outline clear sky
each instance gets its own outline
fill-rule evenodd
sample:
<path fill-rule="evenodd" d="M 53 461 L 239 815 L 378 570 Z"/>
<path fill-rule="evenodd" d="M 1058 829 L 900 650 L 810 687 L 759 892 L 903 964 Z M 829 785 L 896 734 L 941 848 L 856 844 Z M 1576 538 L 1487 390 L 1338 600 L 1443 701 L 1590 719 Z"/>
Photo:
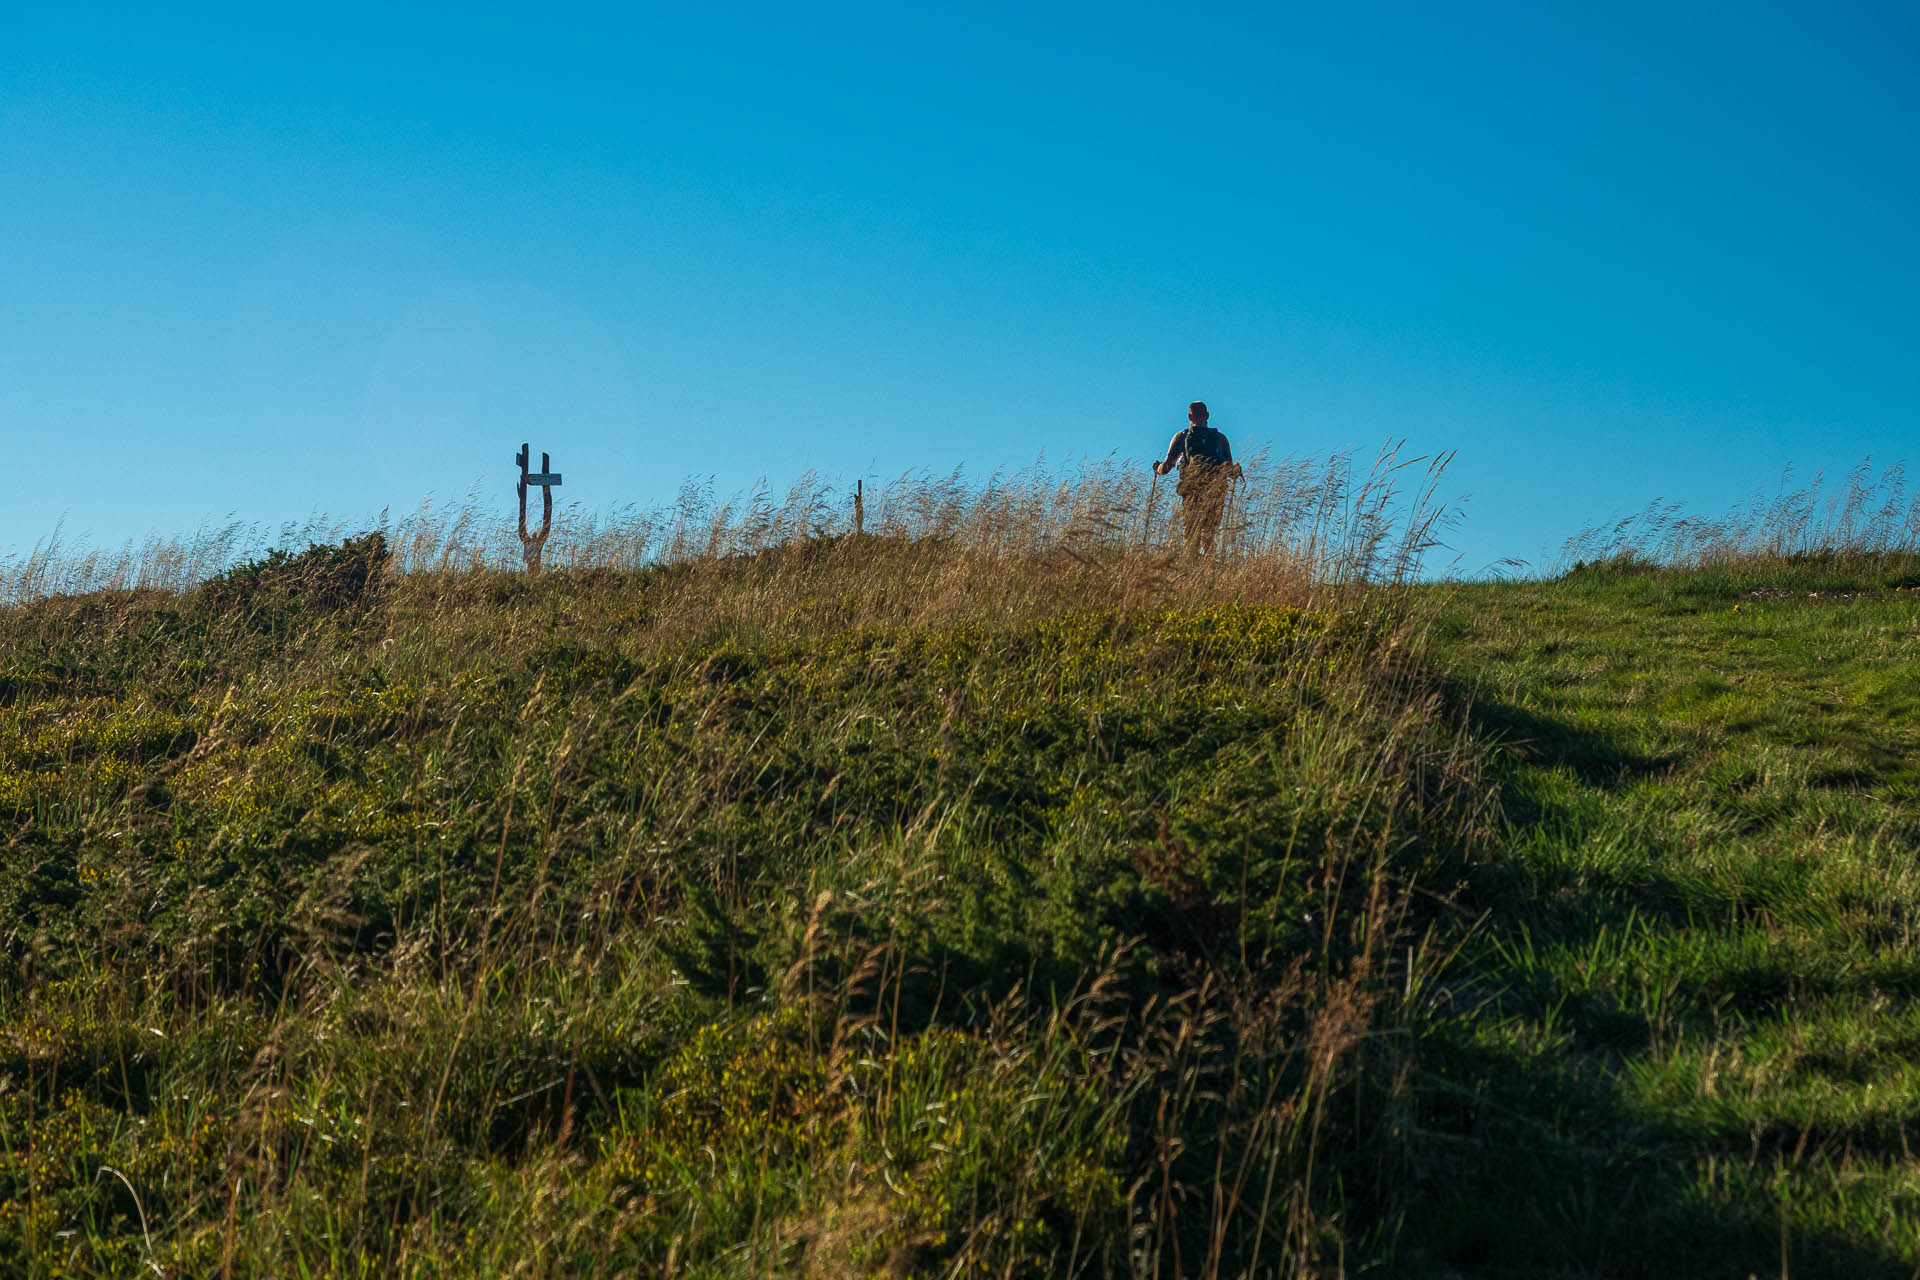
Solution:
<path fill-rule="evenodd" d="M 799 473 L 1018 468 L 1045 454 L 1155 456 L 1199 397 L 1237 447 L 1319 452 L 1406 436 L 1413 450 L 1458 449 L 1448 492 L 1472 495 L 1453 540 L 1467 574 L 1509 556 L 1541 564 L 1577 529 L 1667 497 L 1718 510 L 1780 474 L 1920 455 L 1920 16 L 1911 2 L 1865 3 L 843 5 L 53 5 L 0 5 L 0 419 L 14 480 L 0 509 L 0 554 L 17 554 L 65 517 L 67 536 L 102 544 L 234 518 L 276 524 L 322 511 L 344 518 L 482 491 L 507 509 L 517 443 L 552 452 L 566 499 L 596 507 L 669 498 L 689 475 L 713 475 L 722 492 Z"/>

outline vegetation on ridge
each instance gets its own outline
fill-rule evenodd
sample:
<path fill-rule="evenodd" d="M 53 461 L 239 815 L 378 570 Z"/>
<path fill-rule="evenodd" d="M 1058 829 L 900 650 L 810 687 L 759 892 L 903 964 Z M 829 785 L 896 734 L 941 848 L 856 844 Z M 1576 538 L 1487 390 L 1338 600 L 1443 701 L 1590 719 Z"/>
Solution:
<path fill-rule="evenodd" d="M 1398 1053 L 1376 1013 L 1406 966 L 1397 942 L 1411 873 L 1456 854 L 1472 811 L 1471 762 L 1392 612 L 1366 599 L 1287 602 L 1299 575 L 1257 564 L 1216 570 L 1061 555 L 971 563 L 967 551 L 866 537 L 629 574 L 398 576 L 376 593 L 338 589 L 350 549 L 276 558 L 182 597 L 159 593 L 51 599 L 5 616 L 3 913 L 8 925 L 0 1230 L 29 1271 L 285 1274 L 305 1268 L 464 1275 L 538 1265 L 576 1274 L 715 1269 L 1117 1271 L 1156 1264 L 1235 1271 L 1326 1250 L 1338 1229 L 1339 1182 L 1370 1162 L 1391 1108 L 1338 1109 L 1363 1055 Z"/>
<path fill-rule="evenodd" d="M 1551 582 L 1422 587 L 1325 584 L 1395 557 L 1380 539 L 1305 562 L 1243 526 L 1225 562 L 1183 562 L 1135 532 L 1136 507 L 1095 537 L 1031 537 L 975 513 L 939 537 L 829 532 L 726 553 L 544 575 L 390 570 L 385 539 L 269 557 L 193 589 L 112 591 L 26 601 L 0 615 L 0 1269 L 25 1275 L 940 1274 L 1909 1275 L 1920 1262 L 1913 1069 L 1917 658 L 1912 551 L 1720 560 L 1680 570 L 1615 556 Z"/>

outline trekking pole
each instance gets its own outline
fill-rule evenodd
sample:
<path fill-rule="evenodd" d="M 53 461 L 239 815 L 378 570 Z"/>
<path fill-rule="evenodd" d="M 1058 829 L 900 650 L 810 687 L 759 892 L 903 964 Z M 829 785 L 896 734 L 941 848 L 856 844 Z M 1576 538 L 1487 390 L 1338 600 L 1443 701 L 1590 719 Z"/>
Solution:
<path fill-rule="evenodd" d="M 1239 486 L 1238 477 L 1230 477 L 1227 481 L 1227 489 L 1223 511 L 1221 548 L 1224 553 L 1229 549 L 1234 539 L 1235 531 L 1232 514 L 1235 496 Z"/>
<path fill-rule="evenodd" d="M 1142 531 L 1141 548 L 1145 550 L 1150 531 L 1152 515 L 1157 494 L 1157 486 L 1160 475 L 1157 470 L 1153 472 L 1150 487 L 1149 501 L 1146 508 Z"/>

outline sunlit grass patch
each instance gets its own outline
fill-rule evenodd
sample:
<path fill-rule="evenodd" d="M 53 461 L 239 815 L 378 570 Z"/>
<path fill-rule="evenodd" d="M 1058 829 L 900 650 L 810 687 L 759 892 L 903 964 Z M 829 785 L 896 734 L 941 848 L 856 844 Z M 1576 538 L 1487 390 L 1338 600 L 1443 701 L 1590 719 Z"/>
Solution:
<path fill-rule="evenodd" d="M 1462 977 L 1476 1004 L 1442 1006 L 1434 1032 L 1487 1074 L 1477 1094 L 1524 1153 L 1511 1169 L 1467 1161 L 1472 1195 L 1504 1197 L 1509 1218 L 1460 1232 L 1437 1216 L 1423 1228 L 1440 1254 L 1571 1273 L 1605 1258 L 1622 1271 L 1689 1273 L 1744 1255 L 1798 1275 L 1906 1275 L 1919 1258 L 1910 1219 L 1916 1104 L 1909 1049 L 1920 971 L 1915 951 L 1913 846 L 1920 835 L 1906 706 L 1920 649 L 1911 605 L 1879 594 L 1905 561 L 1864 557 L 1785 562 L 1754 557 L 1732 567 L 1592 566 L 1556 583 L 1460 588 L 1462 614 L 1435 634 L 1483 703 L 1475 718 L 1505 748 L 1495 762 L 1509 833 L 1477 884 L 1494 911 Z M 1747 594 L 1766 581 L 1813 582 L 1843 604 Z M 1431 1086 L 1440 1098 L 1460 1083 L 1457 1065 Z M 1532 1188 L 1567 1186 L 1557 1200 Z"/>

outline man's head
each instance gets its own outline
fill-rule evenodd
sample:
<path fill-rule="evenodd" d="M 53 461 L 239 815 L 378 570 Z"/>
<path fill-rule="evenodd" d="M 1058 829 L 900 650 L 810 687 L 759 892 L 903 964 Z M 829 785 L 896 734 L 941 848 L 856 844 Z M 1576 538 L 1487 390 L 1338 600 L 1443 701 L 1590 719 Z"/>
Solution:
<path fill-rule="evenodd" d="M 1209 412 L 1205 402 L 1195 401 L 1189 405 L 1189 423 L 1196 426 L 1206 424 L 1209 417 Z"/>

